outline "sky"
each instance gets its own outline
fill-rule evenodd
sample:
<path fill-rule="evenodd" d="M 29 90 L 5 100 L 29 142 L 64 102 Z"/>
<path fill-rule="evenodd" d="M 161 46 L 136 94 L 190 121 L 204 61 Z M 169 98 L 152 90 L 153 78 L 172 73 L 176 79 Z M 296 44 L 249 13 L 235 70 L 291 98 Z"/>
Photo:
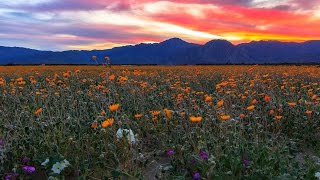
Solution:
<path fill-rule="evenodd" d="M 225 39 L 235 44 L 260 40 L 274 40 L 299 42 L 320 39 L 320 0 L 170 0 L 166 1 L 150 0 L 0 0 L 0 46 L 15 46 L 32 48 L 41 50 L 100 49 L 108 49 L 114 47 L 143 43 L 149 43 L 160 42 L 173 37 L 177 37 L 189 42 L 202 44 L 214 39 Z"/>

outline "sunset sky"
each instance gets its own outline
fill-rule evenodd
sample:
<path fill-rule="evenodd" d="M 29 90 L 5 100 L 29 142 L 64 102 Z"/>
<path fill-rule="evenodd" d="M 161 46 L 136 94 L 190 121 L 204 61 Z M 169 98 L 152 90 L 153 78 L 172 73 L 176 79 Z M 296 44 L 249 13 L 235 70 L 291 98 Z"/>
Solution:
<path fill-rule="evenodd" d="M 178 37 L 190 42 L 202 44 L 213 39 L 226 39 L 235 44 L 257 40 L 304 41 L 314 39 L 320 39 L 320 0 L 171 0 L 167 1 L 145 0 L 0 0 L 0 46 L 15 46 L 32 48 L 44 50 L 95 49 L 104 49 L 131 44 L 159 42 L 172 37 Z"/>

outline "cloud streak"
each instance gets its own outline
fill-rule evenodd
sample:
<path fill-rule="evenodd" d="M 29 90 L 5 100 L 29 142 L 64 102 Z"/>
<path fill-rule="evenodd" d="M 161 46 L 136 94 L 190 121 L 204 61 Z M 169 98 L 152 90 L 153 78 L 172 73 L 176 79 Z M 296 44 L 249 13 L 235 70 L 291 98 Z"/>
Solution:
<path fill-rule="evenodd" d="M 14 1 L 2 0 L 0 4 L 0 41 L 1 45 L 14 46 L 26 46 L 31 48 L 60 50 L 73 49 L 104 49 L 129 44 L 134 44 L 144 42 L 158 42 L 171 37 L 179 37 L 195 43 L 204 43 L 212 39 L 226 39 L 236 43 L 246 42 L 254 40 L 267 40 L 300 41 L 315 39 L 320 39 L 320 0 L 311 0 L 303 3 L 297 0 L 183 0 L 154 1 L 148 0 L 94 0 L 90 1 L 84 0 L 20 0 Z"/>

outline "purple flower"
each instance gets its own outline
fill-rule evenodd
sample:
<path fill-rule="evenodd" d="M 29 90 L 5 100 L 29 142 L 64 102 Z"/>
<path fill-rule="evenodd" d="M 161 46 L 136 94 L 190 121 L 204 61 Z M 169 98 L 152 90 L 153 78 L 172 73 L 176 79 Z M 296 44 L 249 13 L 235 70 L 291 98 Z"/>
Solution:
<path fill-rule="evenodd" d="M 4 139 L 0 138 L 0 147 L 4 147 L 5 143 Z"/>
<path fill-rule="evenodd" d="M 245 159 L 244 158 L 243 163 L 244 167 L 247 168 L 249 167 L 251 162 L 249 161 L 251 160 Z"/>
<path fill-rule="evenodd" d="M 193 179 L 195 180 L 199 180 L 201 177 L 200 173 L 198 172 L 197 172 L 193 174 Z"/>
<path fill-rule="evenodd" d="M 4 179 L 6 180 L 10 180 L 15 179 L 19 176 L 18 175 L 17 173 L 9 173 L 11 174 L 7 174 Z"/>
<path fill-rule="evenodd" d="M 32 173 L 36 171 L 36 168 L 33 166 L 23 166 L 22 169 L 24 171 L 31 174 Z"/>
<path fill-rule="evenodd" d="M 208 152 L 204 151 L 200 151 L 200 158 L 204 160 L 207 160 L 208 158 Z"/>
<path fill-rule="evenodd" d="M 174 155 L 174 150 L 168 150 L 166 154 L 169 158 L 170 157 Z"/>
<path fill-rule="evenodd" d="M 193 159 L 189 162 L 193 165 L 197 163 L 198 162 L 194 159 Z"/>
<path fill-rule="evenodd" d="M 25 157 L 23 158 L 22 159 L 23 164 L 24 163 L 28 163 L 30 159 L 26 157 Z"/>

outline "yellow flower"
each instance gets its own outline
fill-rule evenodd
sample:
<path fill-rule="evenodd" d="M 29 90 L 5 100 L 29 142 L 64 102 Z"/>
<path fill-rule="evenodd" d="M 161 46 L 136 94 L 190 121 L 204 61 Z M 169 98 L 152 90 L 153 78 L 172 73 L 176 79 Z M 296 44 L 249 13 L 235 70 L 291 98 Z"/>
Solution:
<path fill-rule="evenodd" d="M 190 116 L 189 118 L 191 122 L 200 122 L 202 119 L 202 117 L 200 116 Z"/>
<path fill-rule="evenodd" d="M 112 113 L 113 112 L 118 110 L 120 105 L 119 103 L 111 105 L 110 104 L 109 109 Z"/>
<path fill-rule="evenodd" d="M 247 110 L 251 111 L 252 110 L 256 107 L 254 105 L 250 105 L 252 106 L 247 107 Z"/>
<path fill-rule="evenodd" d="M 102 127 L 105 128 L 106 128 L 112 125 L 114 121 L 114 119 L 112 118 L 108 118 L 110 119 L 106 119 L 106 120 L 102 122 Z"/>

